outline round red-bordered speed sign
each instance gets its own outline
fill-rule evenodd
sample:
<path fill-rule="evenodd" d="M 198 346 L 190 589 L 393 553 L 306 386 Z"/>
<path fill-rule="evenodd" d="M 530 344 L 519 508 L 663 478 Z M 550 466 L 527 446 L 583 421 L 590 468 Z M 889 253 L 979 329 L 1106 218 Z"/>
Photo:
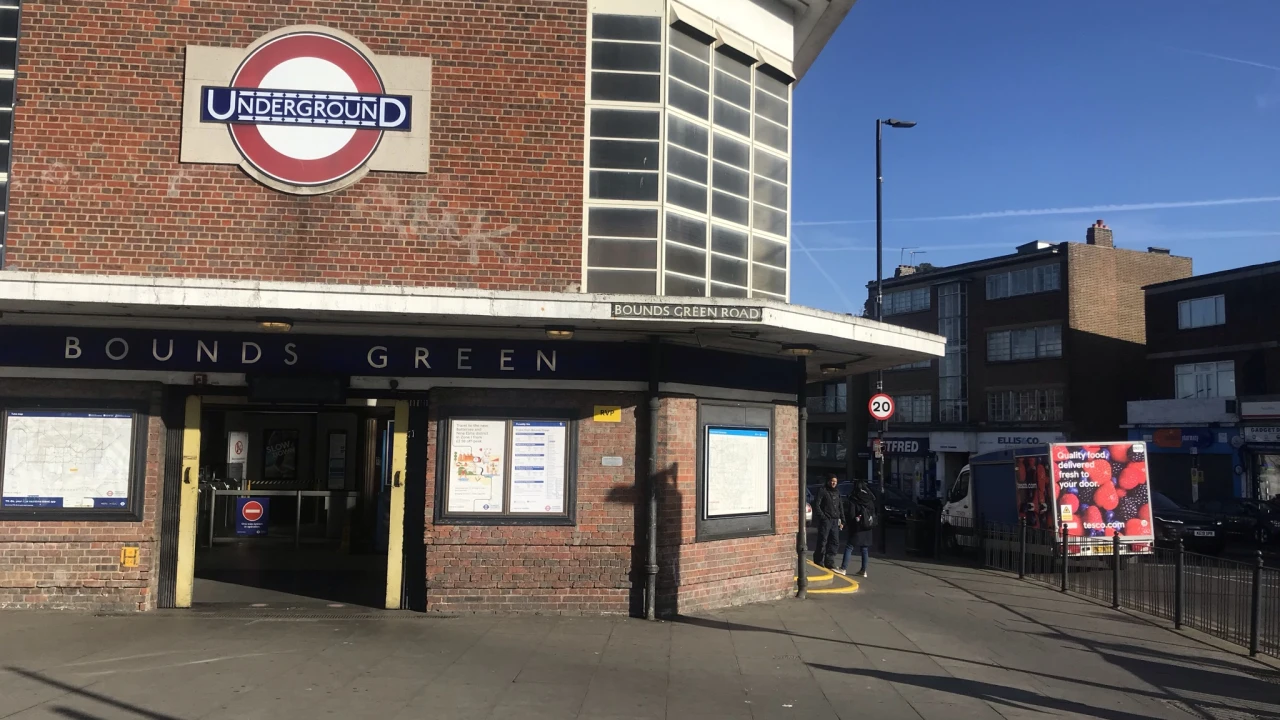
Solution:
<path fill-rule="evenodd" d="M 880 421 L 887 421 L 892 417 L 895 411 L 895 404 L 892 397 L 883 393 L 878 393 L 870 398 L 868 408 L 873 419 Z"/>

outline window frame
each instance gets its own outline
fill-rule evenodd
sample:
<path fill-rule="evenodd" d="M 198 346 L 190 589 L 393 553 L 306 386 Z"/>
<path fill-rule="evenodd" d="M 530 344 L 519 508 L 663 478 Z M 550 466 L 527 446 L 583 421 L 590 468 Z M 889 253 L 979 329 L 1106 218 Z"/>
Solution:
<path fill-rule="evenodd" d="M 1065 421 L 1066 397 L 1065 389 L 1060 387 L 1039 387 L 997 390 L 988 390 L 986 394 L 987 410 L 987 421 L 993 423 L 1056 423 Z"/>
<path fill-rule="evenodd" d="M 912 288 L 884 293 L 883 300 L 882 315 L 886 317 L 891 315 L 906 314 L 928 311 L 932 309 L 932 290 L 930 286 Z M 898 309 L 901 304 L 905 309 Z"/>
<path fill-rule="evenodd" d="M 997 300 L 1061 290 L 1061 262 L 1051 262 L 1037 265 L 1022 267 L 987 275 L 984 281 L 986 300 Z M 1015 289 L 1015 283 L 1022 285 L 1022 290 Z"/>
<path fill-rule="evenodd" d="M 8 450 L 6 433 L 9 413 L 17 411 L 43 411 L 125 413 L 132 415 L 132 430 L 128 505 L 124 508 L 87 509 L 83 508 L 40 508 L 18 507 L 6 508 L 0 500 L 0 520 L 109 523 L 137 523 L 143 521 L 146 504 L 146 479 L 148 460 L 148 440 L 151 415 L 146 403 L 138 401 L 73 398 L 51 400 L 44 398 L 6 398 L 0 405 L 0 499 L 3 496 L 5 454 Z"/>
<path fill-rule="evenodd" d="M 436 525 L 477 526 L 576 526 L 578 489 L 579 413 L 571 409 L 546 407 L 484 407 L 452 405 L 439 407 L 434 421 L 437 436 L 433 518 Z M 449 475 L 448 468 L 453 420 L 505 421 L 506 425 L 506 448 L 503 505 L 509 507 L 513 456 L 512 450 L 513 422 L 566 422 L 565 452 L 564 513 L 513 513 L 505 510 L 497 513 L 469 513 L 449 511 L 447 507 Z"/>
<path fill-rule="evenodd" d="M 1177 305 L 1178 325 L 1178 330 L 1186 330 L 1220 326 L 1226 324 L 1225 302 L 1225 294 L 1214 295 L 1188 299 L 1179 301 Z M 1197 323 L 1196 311 L 1197 303 L 1213 302 L 1213 321 Z"/>
<path fill-rule="evenodd" d="M 1237 397 L 1235 360 L 1219 360 L 1217 361 L 1183 363 L 1174 366 L 1175 398 L 1180 399 L 1230 398 Z M 1183 395 L 1179 381 L 1184 378 L 1190 378 L 1196 391 L 1190 395 Z M 1230 374 L 1232 393 L 1228 395 L 1222 393 L 1222 379 L 1224 374 Z M 1209 383 L 1206 379 L 1202 393 L 1200 381 L 1202 377 L 1207 379 L 1212 378 L 1213 394 L 1208 394 Z"/>

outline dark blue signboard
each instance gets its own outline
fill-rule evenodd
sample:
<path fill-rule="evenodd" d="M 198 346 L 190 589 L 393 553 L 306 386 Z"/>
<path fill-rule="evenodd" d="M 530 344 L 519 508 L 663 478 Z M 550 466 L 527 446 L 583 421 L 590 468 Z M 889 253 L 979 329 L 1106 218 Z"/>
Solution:
<path fill-rule="evenodd" d="M 236 507 L 235 532 L 237 536 L 256 537 L 268 535 L 269 509 L 269 498 L 236 497 Z"/>
<path fill-rule="evenodd" d="M 514 379 L 646 381 L 649 373 L 648 349 L 644 343 L 596 343 L 592 342 L 342 336 L 123 329 L 0 326 L 0 366 L 109 369 L 209 373 L 217 372 L 283 376 L 313 375 L 417 377 L 462 377 Z M 755 356 L 677 345 L 662 345 L 662 380 L 666 382 L 724 387 L 790 394 L 796 390 L 796 365 L 793 359 Z"/>
<path fill-rule="evenodd" d="M 205 86 L 201 91 L 201 121 L 211 123 L 272 124 L 298 126 L 342 127 L 398 131 L 411 131 L 412 97 L 404 95 L 394 95 L 284 90 L 261 88 L 256 89 Z"/>

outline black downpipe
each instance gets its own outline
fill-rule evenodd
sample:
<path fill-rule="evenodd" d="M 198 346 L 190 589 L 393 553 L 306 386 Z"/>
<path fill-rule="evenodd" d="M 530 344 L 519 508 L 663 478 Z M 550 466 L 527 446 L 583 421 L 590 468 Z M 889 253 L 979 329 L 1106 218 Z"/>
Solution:
<path fill-rule="evenodd" d="M 658 567 L 657 533 L 658 529 L 658 499 L 657 495 L 660 475 L 658 464 L 658 417 L 660 404 L 659 395 L 659 385 L 661 366 L 661 348 L 657 336 L 650 338 L 650 362 L 648 395 L 649 417 L 649 461 L 647 491 L 647 537 L 648 543 L 646 569 L 645 616 L 648 620 L 656 620 L 656 598 Z"/>
<path fill-rule="evenodd" d="M 797 359 L 798 368 L 797 391 L 798 415 L 798 476 L 799 486 L 796 577 L 797 575 L 797 598 L 806 599 L 808 582 L 806 567 L 807 541 L 807 529 L 805 524 L 807 453 L 807 365 L 806 358 L 802 356 Z"/>

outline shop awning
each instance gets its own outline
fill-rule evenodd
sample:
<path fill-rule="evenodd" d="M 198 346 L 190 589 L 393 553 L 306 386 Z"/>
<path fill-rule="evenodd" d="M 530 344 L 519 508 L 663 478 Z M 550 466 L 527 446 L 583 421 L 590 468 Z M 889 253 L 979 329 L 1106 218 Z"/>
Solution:
<path fill-rule="evenodd" d="M 933 334 L 818 309 L 759 299 L 693 298 L 435 288 L 61 274 L 6 271 L 0 274 L 0 323 L 76 327 L 120 327 L 254 331 L 265 322 L 286 323 L 290 332 L 356 335 L 380 334 L 413 337 L 544 338 L 549 330 L 572 333 L 574 339 L 597 341 L 644 341 L 656 335 L 666 342 L 765 356 L 784 357 L 810 348 L 808 369 L 813 380 L 863 373 L 944 355 L 946 339 Z"/>

